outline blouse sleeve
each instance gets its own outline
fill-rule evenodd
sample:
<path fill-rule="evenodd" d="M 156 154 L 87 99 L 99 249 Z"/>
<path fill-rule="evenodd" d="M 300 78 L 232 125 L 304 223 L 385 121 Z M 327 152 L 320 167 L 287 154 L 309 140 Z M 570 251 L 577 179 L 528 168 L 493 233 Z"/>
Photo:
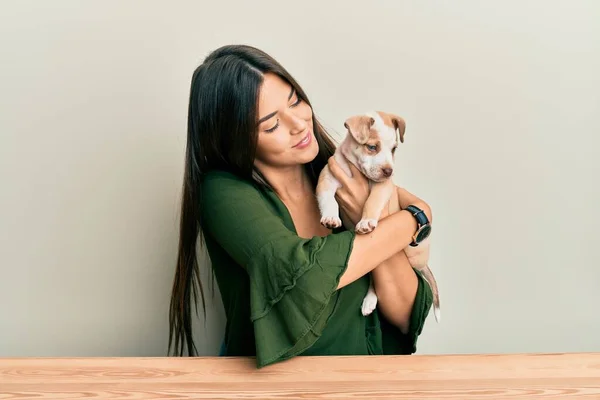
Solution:
<path fill-rule="evenodd" d="M 248 273 L 250 281 L 250 311 L 255 333 L 257 364 L 259 368 L 274 362 L 290 358 L 308 349 L 320 336 L 333 309 L 339 280 L 346 268 L 356 234 L 351 230 L 335 233 L 325 237 L 302 238 L 288 228 L 256 186 L 225 173 L 211 173 L 205 177 L 202 187 L 202 221 L 205 231 Z"/>

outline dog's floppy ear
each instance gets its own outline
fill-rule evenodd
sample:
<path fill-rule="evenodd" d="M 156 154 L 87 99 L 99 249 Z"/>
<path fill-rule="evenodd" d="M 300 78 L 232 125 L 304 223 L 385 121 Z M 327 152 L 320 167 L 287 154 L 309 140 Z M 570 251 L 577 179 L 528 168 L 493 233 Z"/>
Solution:
<path fill-rule="evenodd" d="M 395 129 L 398 130 L 400 142 L 403 143 L 404 141 L 404 137 L 406 126 L 405 120 L 401 117 L 393 114 L 389 114 Z"/>
<path fill-rule="evenodd" d="M 365 115 L 357 115 L 349 118 L 345 121 L 344 125 L 352 135 L 358 143 L 362 144 L 366 143 L 370 135 L 370 129 L 375 122 L 373 118 L 369 116 Z"/>

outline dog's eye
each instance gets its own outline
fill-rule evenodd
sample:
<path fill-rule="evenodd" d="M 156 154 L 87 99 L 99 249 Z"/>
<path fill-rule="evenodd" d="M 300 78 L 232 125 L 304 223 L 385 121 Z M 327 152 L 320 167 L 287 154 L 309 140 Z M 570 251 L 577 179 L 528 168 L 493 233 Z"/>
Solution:
<path fill-rule="evenodd" d="M 395 153 L 395 152 L 397 148 L 396 146 L 394 147 L 393 147 L 391 151 L 393 152 L 391 153 Z"/>
<path fill-rule="evenodd" d="M 367 149 L 370 151 L 375 151 L 377 150 L 377 146 L 375 145 L 366 145 Z"/>

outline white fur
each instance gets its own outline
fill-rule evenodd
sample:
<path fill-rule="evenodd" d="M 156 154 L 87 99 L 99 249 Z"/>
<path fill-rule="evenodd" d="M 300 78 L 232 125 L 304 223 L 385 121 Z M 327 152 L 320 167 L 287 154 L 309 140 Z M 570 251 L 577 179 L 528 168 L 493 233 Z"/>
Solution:
<path fill-rule="evenodd" d="M 372 313 L 376 308 L 378 302 L 378 298 L 375 291 L 373 284 L 372 279 L 371 280 L 367 293 L 363 299 L 361 310 L 362 316 L 366 316 Z"/>

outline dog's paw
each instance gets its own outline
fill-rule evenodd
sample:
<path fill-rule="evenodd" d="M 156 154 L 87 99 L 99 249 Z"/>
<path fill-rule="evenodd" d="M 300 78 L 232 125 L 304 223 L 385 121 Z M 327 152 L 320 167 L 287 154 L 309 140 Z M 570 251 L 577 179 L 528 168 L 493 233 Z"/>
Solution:
<path fill-rule="evenodd" d="M 321 218 L 320 223 L 324 226 L 329 229 L 339 228 L 342 224 L 341 218 L 337 217 L 326 216 Z"/>
<path fill-rule="evenodd" d="M 379 222 L 375 219 L 362 219 L 362 220 L 358 222 L 355 229 L 357 233 L 364 234 L 369 233 L 375 229 L 378 223 Z"/>
<path fill-rule="evenodd" d="M 375 309 L 377 305 L 378 299 L 376 295 L 377 294 L 371 293 L 369 292 L 364 298 L 362 303 L 361 310 L 363 316 L 366 316 L 371 314 Z"/>

